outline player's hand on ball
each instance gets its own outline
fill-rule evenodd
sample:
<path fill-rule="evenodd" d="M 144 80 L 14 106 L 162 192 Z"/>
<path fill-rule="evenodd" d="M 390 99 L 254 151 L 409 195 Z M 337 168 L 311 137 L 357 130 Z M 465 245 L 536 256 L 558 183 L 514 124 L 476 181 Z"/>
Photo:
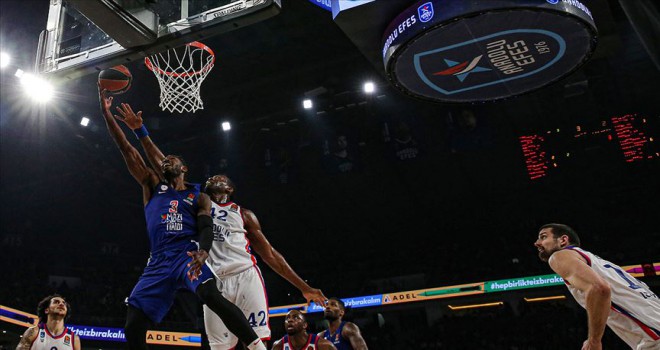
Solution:
<path fill-rule="evenodd" d="M 190 262 L 186 265 L 190 268 L 187 273 L 188 278 L 192 281 L 198 278 L 201 273 L 202 266 L 204 265 L 208 257 L 208 253 L 204 250 L 200 250 L 196 251 L 190 251 L 186 254 L 192 258 Z"/>
<path fill-rule="evenodd" d="M 108 90 L 101 89 L 100 84 L 99 87 L 99 96 L 101 104 L 101 108 L 106 111 L 109 111 L 111 106 L 112 106 L 113 97 L 112 96 L 108 96 L 107 91 Z"/>
<path fill-rule="evenodd" d="M 143 124 L 142 111 L 134 113 L 130 105 L 126 103 L 122 103 L 121 105 L 116 108 L 119 113 L 122 117 L 115 115 L 114 117 L 119 120 L 125 123 L 129 128 L 133 130 L 141 128 Z"/>

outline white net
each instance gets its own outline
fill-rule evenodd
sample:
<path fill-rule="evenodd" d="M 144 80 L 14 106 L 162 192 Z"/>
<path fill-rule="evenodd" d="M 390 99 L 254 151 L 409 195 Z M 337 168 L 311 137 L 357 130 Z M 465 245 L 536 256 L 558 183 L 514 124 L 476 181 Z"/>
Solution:
<path fill-rule="evenodd" d="M 162 53 L 155 54 L 145 59 L 145 64 L 155 74 L 160 86 L 160 107 L 164 110 L 181 113 L 188 112 L 195 112 L 199 109 L 204 109 L 200 94 L 201 85 L 203 81 L 214 66 L 215 58 L 213 51 L 204 44 L 197 42 L 192 42 L 181 48 L 171 49 Z"/>

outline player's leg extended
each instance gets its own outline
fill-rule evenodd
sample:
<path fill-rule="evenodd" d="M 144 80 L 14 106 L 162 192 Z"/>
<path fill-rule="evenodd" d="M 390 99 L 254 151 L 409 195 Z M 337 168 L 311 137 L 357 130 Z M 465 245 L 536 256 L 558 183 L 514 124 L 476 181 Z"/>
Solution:
<path fill-rule="evenodd" d="M 234 276 L 232 283 L 227 284 L 234 288 L 237 296 L 235 304 L 242 310 L 248 319 L 248 321 L 259 337 L 265 342 L 270 339 L 271 334 L 269 323 L 269 311 L 266 291 L 264 282 L 259 269 L 256 265 L 249 269 Z"/>
<path fill-rule="evenodd" d="M 173 303 L 175 290 L 170 280 L 169 276 L 171 269 L 169 262 L 155 259 L 148 264 L 128 299 L 128 308 L 125 329 L 126 336 L 129 350 L 140 350 L 147 349 L 146 342 L 146 333 L 148 328 L 152 325 L 161 321 Z"/>
<path fill-rule="evenodd" d="M 218 289 L 225 298 L 241 309 L 253 329 L 265 344 L 270 338 L 270 330 L 268 322 L 268 306 L 262 279 L 256 266 L 243 272 L 230 276 L 219 278 L 217 282 Z M 236 345 L 238 341 L 237 337 L 231 333 L 222 320 L 206 306 L 204 306 L 204 318 L 205 328 L 209 338 L 209 343 L 212 350 L 226 350 L 233 349 Z"/>
<path fill-rule="evenodd" d="M 126 319 L 125 332 L 128 348 L 131 350 L 144 350 L 148 349 L 146 342 L 146 334 L 149 327 L 152 323 L 145 313 L 141 310 L 128 304 L 127 318 Z"/>
<path fill-rule="evenodd" d="M 223 320 L 229 331 L 238 337 L 240 341 L 247 345 L 249 350 L 267 350 L 261 340 L 250 326 L 247 320 L 239 308 L 225 298 L 217 288 L 215 278 L 208 265 L 203 265 L 201 273 L 198 279 L 191 281 L 186 277 L 188 257 L 184 255 L 186 259 L 181 261 L 180 267 L 178 274 L 188 289 L 194 291 L 207 306 Z"/>
<path fill-rule="evenodd" d="M 238 337 L 231 333 L 220 317 L 204 304 L 204 324 L 211 350 L 229 350 L 234 348 L 238 343 Z"/>
<path fill-rule="evenodd" d="M 215 313 L 223 320 L 229 331 L 237 336 L 243 343 L 247 345 L 249 350 L 256 349 L 261 349 L 266 350 L 266 348 L 252 328 L 239 308 L 224 298 L 215 285 L 215 279 L 211 278 L 202 283 L 197 287 L 196 292 L 202 301 Z"/>
<path fill-rule="evenodd" d="M 208 337 L 209 347 L 213 350 L 227 350 L 234 349 L 238 342 L 238 337 L 229 331 L 229 330 L 220 317 L 210 309 L 207 305 L 203 305 L 204 324 L 205 331 Z M 235 291 L 226 288 L 229 281 L 224 278 L 218 278 L 216 275 L 216 285 L 221 294 L 229 301 L 236 304 L 236 296 Z"/>

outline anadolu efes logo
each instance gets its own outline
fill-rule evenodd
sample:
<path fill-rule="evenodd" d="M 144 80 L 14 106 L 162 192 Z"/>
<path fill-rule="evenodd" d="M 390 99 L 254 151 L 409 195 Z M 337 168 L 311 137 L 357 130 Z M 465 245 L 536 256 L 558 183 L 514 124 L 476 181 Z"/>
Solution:
<path fill-rule="evenodd" d="M 505 31 L 453 45 L 415 54 L 414 59 L 415 72 L 424 83 L 434 90 L 445 95 L 450 95 L 500 84 L 527 77 L 540 73 L 558 62 L 566 52 L 566 43 L 562 37 L 549 31 L 528 29 L 522 30 Z"/>
<path fill-rule="evenodd" d="M 477 65 L 483 56 L 484 55 L 480 55 L 469 62 L 467 61 L 461 63 L 445 59 L 446 64 L 451 68 L 438 72 L 432 74 L 444 76 L 451 75 L 455 76 L 462 82 L 466 78 L 468 74 L 476 69 L 477 72 L 484 71 L 489 71 L 490 69 L 485 68 L 481 67 L 477 67 Z"/>
<path fill-rule="evenodd" d="M 477 102 L 502 99 L 539 89 L 569 74 L 585 62 L 595 49 L 596 39 L 596 29 L 590 11 L 577 0 L 499 0 L 476 2 L 457 0 L 437 0 L 421 2 L 412 6 L 398 16 L 389 26 L 383 37 L 383 57 L 388 78 L 405 93 L 418 98 L 443 102 Z"/>
<path fill-rule="evenodd" d="M 428 22 L 432 19 L 434 14 L 433 5 L 431 2 L 428 2 L 418 7 L 418 14 L 420 21 L 424 23 Z"/>

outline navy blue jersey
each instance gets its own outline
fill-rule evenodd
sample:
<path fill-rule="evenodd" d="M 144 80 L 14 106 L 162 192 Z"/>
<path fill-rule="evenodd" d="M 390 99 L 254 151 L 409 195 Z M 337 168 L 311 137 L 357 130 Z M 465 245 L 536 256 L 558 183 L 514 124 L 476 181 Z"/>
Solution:
<path fill-rule="evenodd" d="M 342 336 L 342 332 L 346 322 L 342 321 L 335 333 L 330 333 L 329 328 L 323 333 L 323 337 L 333 343 L 337 350 L 354 350 L 350 343 L 350 341 L 346 339 Z"/>
<path fill-rule="evenodd" d="M 162 252 L 177 250 L 190 243 L 191 240 L 196 240 L 198 235 L 196 227 L 196 222 L 198 207 L 197 201 L 199 196 L 200 188 L 198 184 L 186 184 L 186 189 L 181 191 L 177 191 L 168 184 L 161 182 L 153 189 L 151 198 L 145 207 L 145 214 L 150 243 L 150 248 L 152 255 L 156 255 Z"/>
<path fill-rule="evenodd" d="M 159 323 L 166 314 L 173 303 L 176 291 L 180 289 L 187 289 L 194 292 L 201 283 L 213 278 L 213 274 L 205 263 L 202 267 L 200 278 L 190 281 L 186 274 L 189 269 L 187 265 L 191 260 L 186 252 L 198 250 L 196 241 L 198 236 L 196 220 L 198 211 L 199 185 L 193 184 L 187 184 L 185 190 L 177 191 L 165 183 L 159 183 L 153 190 L 152 197 L 145 207 L 145 212 L 151 249 L 149 261 L 127 301 L 128 304 L 141 310 L 155 323 Z"/>

